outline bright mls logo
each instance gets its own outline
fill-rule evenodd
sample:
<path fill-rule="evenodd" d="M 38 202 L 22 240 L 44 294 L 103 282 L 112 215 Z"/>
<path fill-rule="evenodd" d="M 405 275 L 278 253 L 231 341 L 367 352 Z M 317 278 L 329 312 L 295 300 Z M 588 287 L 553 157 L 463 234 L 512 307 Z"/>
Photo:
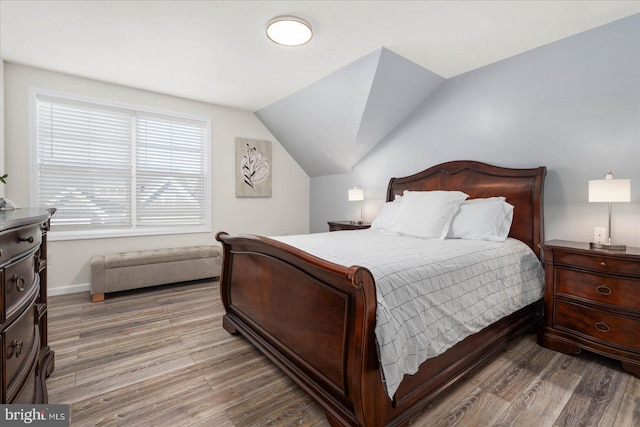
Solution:
<path fill-rule="evenodd" d="M 0 423 L 4 426 L 25 426 L 30 425 L 52 427 L 69 427 L 69 405 L 0 405 L 2 409 L 3 423 Z"/>

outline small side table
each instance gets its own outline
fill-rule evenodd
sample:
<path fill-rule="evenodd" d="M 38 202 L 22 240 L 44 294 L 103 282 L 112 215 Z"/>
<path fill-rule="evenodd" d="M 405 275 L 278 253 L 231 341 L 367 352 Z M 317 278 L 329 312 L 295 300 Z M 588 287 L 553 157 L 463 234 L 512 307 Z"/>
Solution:
<path fill-rule="evenodd" d="M 538 334 L 538 343 L 547 348 L 566 353 L 578 353 L 583 349 L 619 360 L 625 369 L 640 376 L 640 248 L 628 247 L 626 251 L 599 250 L 589 249 L 589 243 L 552 240 L 541 245 L 546 277 L 544 301 L 545 306 L 544 323 Z"/>
<path fill-rule="evenodd" d="M 369 223 L 360 223 L 353 221 L 329 221 L 328 223 L 329 227 L 329 231 L 357 230 L 368 229 L 372 225 Z"/>

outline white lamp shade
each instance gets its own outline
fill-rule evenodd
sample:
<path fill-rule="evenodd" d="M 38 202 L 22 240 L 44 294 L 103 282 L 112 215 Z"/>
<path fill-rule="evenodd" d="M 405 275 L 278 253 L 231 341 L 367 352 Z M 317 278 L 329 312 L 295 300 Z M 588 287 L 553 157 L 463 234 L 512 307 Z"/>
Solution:
<path fill-rule="evenodd" d="M 362 188 L 356 187 L 348 190 L 348 200 L 351 201 L 363 201 L 364 199 L 364 193 Z"/>
<path fill-rule="evenodd" d="M 631 202 L 630 179 L 604 179 L 602 180 L 589 180 L 589 202 Z"/>

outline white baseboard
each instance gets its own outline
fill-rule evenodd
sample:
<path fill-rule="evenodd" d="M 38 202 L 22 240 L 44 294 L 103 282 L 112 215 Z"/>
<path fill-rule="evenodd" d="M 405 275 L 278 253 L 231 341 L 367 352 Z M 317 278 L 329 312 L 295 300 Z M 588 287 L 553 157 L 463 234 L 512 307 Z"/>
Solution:
<path fill-rule="evenodd" d="M 70 294 L 90 291 L 90 283 L 85 283 L 81 284 L 78 284 L 60 287 L 54 287 L 56 288 L 49 287 L 47 291 L 47 296 L 52 296 Z"/>

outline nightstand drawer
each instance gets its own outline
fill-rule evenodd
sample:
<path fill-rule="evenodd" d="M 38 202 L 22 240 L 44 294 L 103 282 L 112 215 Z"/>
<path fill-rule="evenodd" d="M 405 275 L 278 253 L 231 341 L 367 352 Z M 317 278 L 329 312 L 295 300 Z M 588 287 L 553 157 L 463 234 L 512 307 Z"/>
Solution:
<path fill-rule="evenodd" d="M 640 277 L 640 262 L 636 262 L 620 258 L 615 258 L 601 254 L 587 255 L 556 251 L 554 258 L 554 264 L 588 269 L 596 272 L 600 272 L 610 274 L 622 274 Z"/>
<path fill-rule="evenodd" d="M 640 319 L 619 316 L 586 307 L 585 306 L 557 301 L 555 306 L 554 321 L 554 327 L 558 329 L 563 329 L 589 338 L 590 337 L 607 344 L 612 344 L 636 351 L 640 350 L 640 341 L 639 337 L 640 325 Z"/>
<path fill-rule="evenodd" d="M 587 299 L 593 301 L 636 310 L 640 311 L 640 279 L 631 279 L 613 278 L 609 276 L 601 274 L 578 271 L 558 267 L 555 271 L 556 275 L 555 281 L 556 285 L 555 293 Z"/>

